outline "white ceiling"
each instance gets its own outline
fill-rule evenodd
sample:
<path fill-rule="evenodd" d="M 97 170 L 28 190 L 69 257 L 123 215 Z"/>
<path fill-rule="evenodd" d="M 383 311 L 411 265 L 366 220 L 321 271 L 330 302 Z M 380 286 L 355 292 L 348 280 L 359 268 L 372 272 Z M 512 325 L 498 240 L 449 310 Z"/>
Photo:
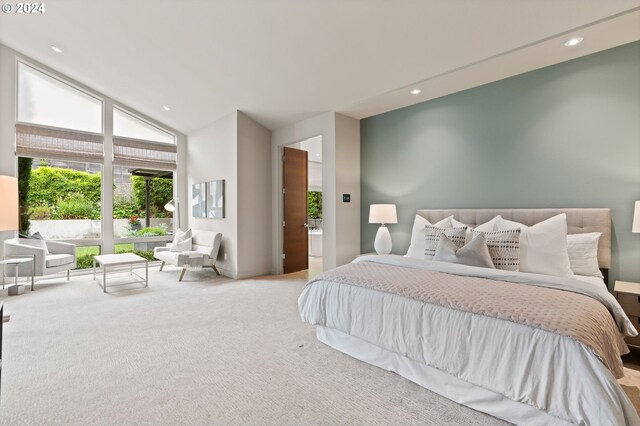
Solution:
<path fill-rule="evenodd" d="M 39 15 L 0 14 L 0 42 L 188 135 L 238 108 L 273 130 L 324 111 L 336 111 L 361 118 L 640 39 L 640 0 L 540 0 L 530 1 L 496 0 L 138 0 L 58 0 L 46 2 L 46 13 Z M 584 35 L 585 41 L 573 49 L 561 44 L 573 34 Z M 424 93 L 416 97 L 407 93 L 412 86 L 422 87 Z M 53 43 L 64 51 L 58 55 L 49 48 Z M 170 112 L 162 110 L 163 104 L 172 107 Z"/>

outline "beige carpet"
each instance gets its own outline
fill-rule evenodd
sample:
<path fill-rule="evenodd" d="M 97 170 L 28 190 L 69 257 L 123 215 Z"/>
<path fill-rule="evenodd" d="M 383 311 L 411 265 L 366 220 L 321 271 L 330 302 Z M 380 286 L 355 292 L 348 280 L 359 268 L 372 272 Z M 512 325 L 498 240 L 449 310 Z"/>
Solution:
<path fill-rule="evenodd" d="M 214 278 L 212 272 L 188 273 L 182 283 L 177 282 L 178 270 L 159 272 L 153 268 L 150 287 L 106 294 L 88 277 L 75 277 L 68 283 L 62 279 L 38 285 L 35 292 L 5 299 L 5 313 L 11 313 L 11 321 L 4 324 L 4 334 L 0 424 L 115 425 L 216 424 L 331 425 L 412 424 L 431 425 L 495 425 L 503 422 L 454 403 L 393 374 L 355 360 L 320 343 L 315 338 L 314 329 L 300 321 L 295 304 L 304 281 L 231 281 L 224 278 Z"/>
<path fill-rule="evenodd" d="M 11 322 L 5 323 L 0 424 L 32 425 L 49 424 L 67 425 L 270 424 L 276 425 L 353 424 L 501 425 L 498 420 L 461 406 L 419 387 L 396 375 L 365 364 L 329 348 L 315 340 L 314 328 L 299 321 L 296 301 L 304 283 L 300 281 L 230 281 L 223 278 L 214 279 L 212 272 L 188 273 L 182 283 L 177 282 L 178 270 L 158 272 L 156 267 L 151 273 L 150 288 L 106 294 L 88 277 L 75 277 L 68 283 L 62 279 L 39 285 L 35 292 L 5 299 L 5 312 L 11 314 Z"/>

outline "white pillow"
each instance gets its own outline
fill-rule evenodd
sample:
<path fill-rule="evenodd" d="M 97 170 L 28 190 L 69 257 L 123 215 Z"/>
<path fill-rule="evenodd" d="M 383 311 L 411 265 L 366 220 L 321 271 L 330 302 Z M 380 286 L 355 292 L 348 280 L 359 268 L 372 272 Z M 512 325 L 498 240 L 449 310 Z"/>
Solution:
<path fill-rule="evenodd" d="M 567 229 L 566 214 L 562 213 L 530 227 L 517 222 L 507 220 L 499 216 L 497 223 L 498 231 L 516 228 L 521 229 L 520 238 L 520 260 L 519 271 L 528 272 L 563 277 L 571 277 L 573 273 L 570 267 L 569 257 L 567 251 Z"/>
<path fill-rule="evenodd" d="M 184 240 L 178 242 L 171 245 L 170 250 L 172 252 L 178 252 L 191 251 L 192 247 L 192 239 L 191 237 Z"/>
<path fill-rule="evenodd" d="M 497 220 L 501 216 L 496 216 L 483 224 L 477 225 L 476 228 L 469 227 L 469 226 L 460 222 L 453 218 L 451 220 L 452 227 L 467 227 L 466 240 L 467 243 L 471 241 L 474 235 L 472 231 L 476 230 L 480 232 L 492 232 L 497 230 L 496 225 Z"/>
<path fill-rule="evenodd" d="M 425 226 L 434 226 L 442 228 L 452 228 L 451 222 L 452 216 L 445 218 L 435 224 L 431 224 L 428 220 L 416 213 L 411 235 L 411 242 L 405 257 L 424 259 L 425 247 L 425 237 L 424 230 Z"/>
<path fill-rule="evenodd" d="M 598 277 L 603 279 L 604 277 L 600 271 L 597 257 L 598 253 L 598 243 L 602 233 L 597 232 L 585 233 L 567 235 L 567 249 L 570 262 L 570 266 L 573 273 L 577 275 Z"/>
<path fill-rule="evenodd" d="M 180 242 L 192 237 L 192 230 L 190 229 L 183 231 L 179 228 L 178 228 L 175 233 L 172 245 Z"/>

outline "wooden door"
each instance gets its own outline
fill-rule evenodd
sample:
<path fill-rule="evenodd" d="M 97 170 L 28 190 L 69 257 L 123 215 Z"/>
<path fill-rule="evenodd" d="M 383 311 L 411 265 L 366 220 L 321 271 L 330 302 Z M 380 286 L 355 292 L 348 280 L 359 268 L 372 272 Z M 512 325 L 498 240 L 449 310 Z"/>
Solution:
<path fill-rule="evenodd" d="M 307 216 L 308 164 L 308 155 L 307 151 L 284 147 L 283 163 L 283 198 L 284 202 L 283 229 L 283 264 L 284 274 L 308 269 L 308 239 Z"/>

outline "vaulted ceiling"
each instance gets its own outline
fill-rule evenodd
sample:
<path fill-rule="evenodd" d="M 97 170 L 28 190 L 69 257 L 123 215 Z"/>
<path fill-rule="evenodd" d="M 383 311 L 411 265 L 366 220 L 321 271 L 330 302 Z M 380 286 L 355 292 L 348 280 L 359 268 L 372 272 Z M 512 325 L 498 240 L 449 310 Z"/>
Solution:
<path fill-rule="evenodd" d="M 0 13 L 0 42 L 187 134 L 238 108 L 273 130 L 324 111 L 336 111 L 361 118 L 640 39 L 640 0 L 547 0 L 525 1 L 503 0 L 178 0 L 58 0 L 45 2 L 46 12 L 35 15 Z M 575 34 L 584 37 L 583 43 L 570 49 L 562 43 Z M 423 90 L 418 96 L 408 94 L 414 86 Z M 58 46 L 63 53 L 52 52 L 50 45 Z"/>

